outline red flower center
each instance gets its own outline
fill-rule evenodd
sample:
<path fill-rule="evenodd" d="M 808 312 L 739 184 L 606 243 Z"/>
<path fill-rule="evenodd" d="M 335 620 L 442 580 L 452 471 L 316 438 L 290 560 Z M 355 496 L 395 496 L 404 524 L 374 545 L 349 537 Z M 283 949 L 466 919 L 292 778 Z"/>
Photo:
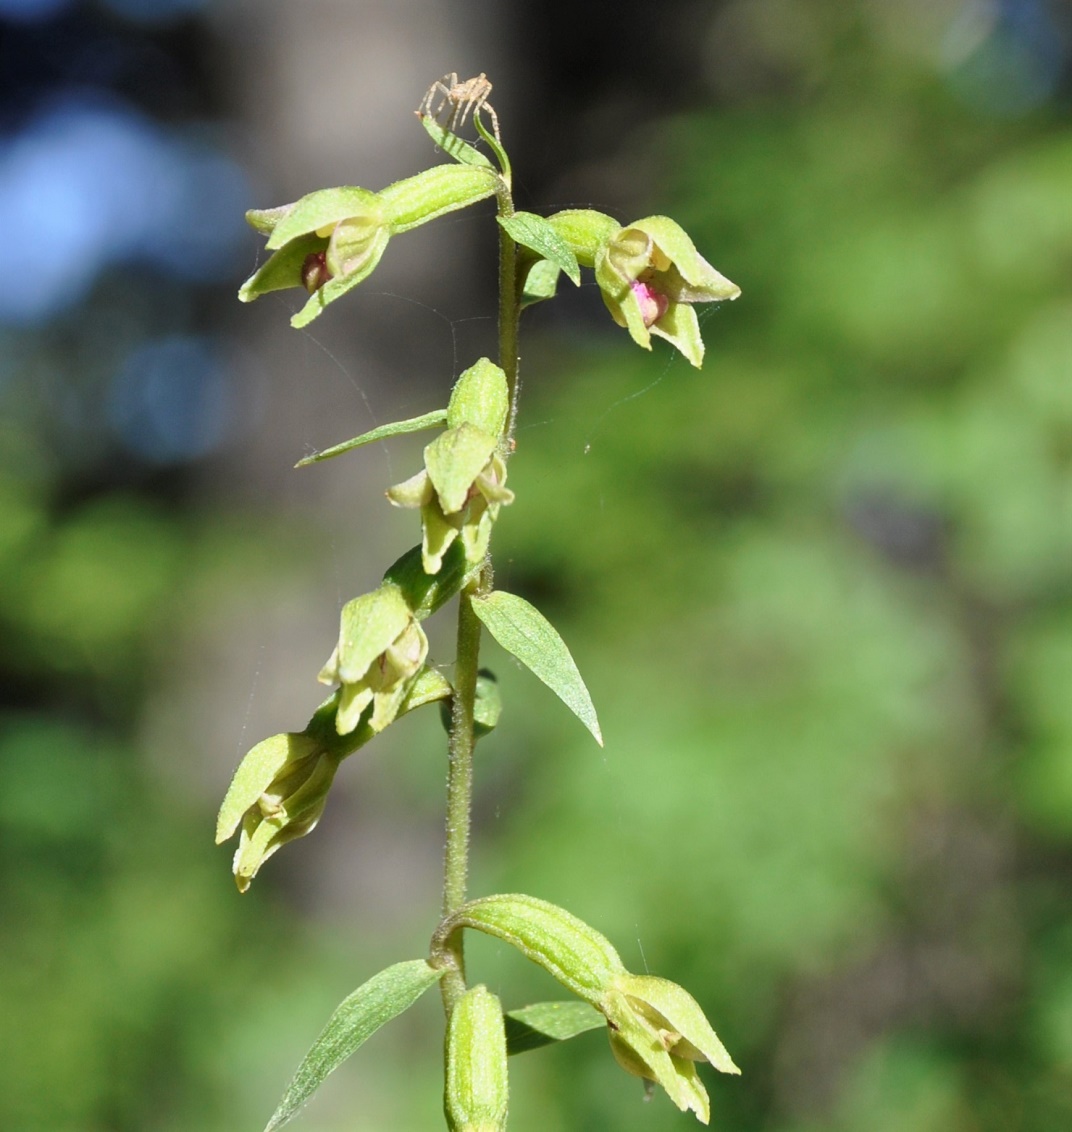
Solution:
<path fill-rule="evenodd" d="M 657 291 L 648 282 L 638 279 L 631 282 L 631 288 L 638 302 L 645 327 L 649 328 L 665 314 L 669 305 L 669 298 Z"/>

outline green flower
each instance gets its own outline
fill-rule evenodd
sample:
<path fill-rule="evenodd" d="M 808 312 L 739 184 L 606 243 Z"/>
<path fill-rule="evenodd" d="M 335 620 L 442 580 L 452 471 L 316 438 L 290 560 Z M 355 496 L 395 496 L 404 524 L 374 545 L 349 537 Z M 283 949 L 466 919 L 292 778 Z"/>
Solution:
<path fill-rule="evenodd" d="M 709 1098 L 696 1070 L 695 1062 L 706 1061 L 721 1072 L 736 1074 L 740 1071 L 711 1027 L 698 1004 L 683 988 L 665 979 L 624 973 L 612 977 L 597 1006 L 608 1019 L 611 1048 L 620 1065 L 630 1073 L 660 1085 L 681 1111 L 693 1111 L 702 1123 L 707 1124 L 710 1118 Z"/>
<path fill-rule="evenodd" d="M 240 287 L 239 299 L 247 303 L 270 291 L 301 286 L 311 293 L 308 303 L 291 319 L 291 326 L 302 327 L 319 315 L 325 307 L 369 276 L 378 264 L 391 237 L 495 194 L 498 178 L 491 170 L 442 164 L 395 183 L 377 193 L 359 187 L 347 186 L 315 191 L 294 203 L 265 210 L 250 210 L 245 216 L 252 227 L 269 236 L 266 248 L 274 254 Z"/>
<path fill-rule="evenodd" d="M 652 216 L 620 229 L 601 245 L 594 258 L 595 275 L 608 310 L 619 325 L 627 328 L 636 343 L 650 350 L 651 333 L 670 341 L 698 369 L 702 363 L 704 348 L 694 304 L 736 299 L 741 289 L 720 274 L 698 252 L 688 235 L 675 221 L 663 216 Z"/>
<path fill-rule="evenodd" d="M 447 411 L 447 429 L 424 449 L 425 468 L 413 477 L 387 490 L 388 499 L 397 506 L 422 510 L 422 560 L 426 574 L 439 574 L 446 551 L 460 536 L 467 563 L 474 564 L 483 560 L 500 507 L 512 503 L 515 494 L 505 487 L 506 467 L 500 448 L 509 410 L 509 396 L 504 371 L 485 357 L 462 373 L 453 389 Z"/>
<path fill-rule="evenodd" d="M 304 286 L 312 296 L 291 323 L 302 327 L 318 315 L 324 307 L 368 277 L 378 264 L 392 234 L 386 210 L 379 195 L 358 187 L 342 187 L 314 192 L 289 205 L 267 210 L 250 210 L 246 218 L 253 227 L 269 236 L 266 248 L 274 254 L 243 284 L 238 297 L 247 303 L 273 290 Z"/>
<path fill-rule="evenodd" d="M 428 653 L 427 638 L 397 585 L 386 583 L 375 591 L 351 600 L 342 610 L 339 642 L 317 678 L 327 684 L 338 682 L 341 686 L 335 723 L 338 734 L 347 735 L 357 727 L 366 708 L 371 704 L 372 710 L 368 723 L 372 733 L 378 733 L 394 720 L 407 693 L 420 672 Z"/>
<path fill-rule="evenodd" d="M 264 740 L 253 748 L 243 760 L 221 809 L 217 829 L 217 844 L 231 837 L 240 823 L 240 839 L 233 863 L 233 870 L 239 891 L 245 892 L 262 864 L 287 842 L 304 836 L 314 829 L 323 811 L 329 790 L 343 755 L 310 733 L 283 733 Z"/>
<path fill-rule="evenodd" d="M 425 448 L 425 468 L 409 479 L 389 489 L 386 495 L 398 507 L 420 508 L 422 521 L 422 558 L 425 571 L 430 574 L 438 574 L 445 554 L 455 540 L 461 537 L 467 562 L 479 562 L 486 553 L 493 525 L 501 506 L 513 502 L 514 493 L 505 487 L 506 466 L 498 450 L 498 440 L 473 425 L 464 423 L 456 428 L 447 430 Z"/>

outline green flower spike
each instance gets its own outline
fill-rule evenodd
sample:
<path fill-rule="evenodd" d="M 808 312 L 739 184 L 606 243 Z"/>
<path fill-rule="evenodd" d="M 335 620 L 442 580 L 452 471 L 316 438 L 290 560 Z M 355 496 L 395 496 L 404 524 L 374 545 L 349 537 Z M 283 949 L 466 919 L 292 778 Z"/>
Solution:
<path fill-rule="evenodd" d="M 602 245 L 595 257 L 595 274 L 608 310 L 619 326 L 627 327 L 634 342 L 649 350 L 651 333 L 667 340 L 699 369 L 705 350 L 693 304 L 736 299 L 741 289 L 719 273 L 698 252 L 686 232 L 672 219 L 654 215 L 619 230 Z"/>
<path fill-rule="evenodd" d="M 291 204 L 264 210 L 251 210 L 245 215 L 250 226 L 269 236 L 266 248 L 274 254 L 240 287 L 239 298 L 246 303 L 274 290 L 303 286 L 312 297 L 290 322 L 295 328 L 308 324 L 329 304 L 368 277 L 377 266 L 391 237 L 494 194 L 499 181 L 491 169 L 444 165 L 392 184 L 379 193 L 351 186 L 316 191 Z"/>
<path fill-rule="evenodd" d="M 366 708 L 371 704 L 372 710 L 368 723 L 372 733 L 378 733 L 394 720 L 407 693 L 422 668 L 428 652 L 427 638 L 397 585 L 386 583 L 375 591 L 351 600 L 342 610 L 339 642 L 318 677 L 322 683 L 341 683 L 340 698 L 335 723 L 339 736 L 349 734 L 357 727 Z"/>
<path fill-rule="evenodd" d="M 424 449 L 425 468 L 410 479 L 387 490 L 388 499 L 397 506 L 422 510 L 422 560 L 426 573 L 438 574 L 447 550 L 460 536 L 468 563 L 480 562 L 486 552 L 493 524 L 501 506 L 512 503 L 514 493 L 505 487 L 506 467 L 499 449 L 508 411 L 508 394 L 504 372 L 484 357 L 462 375 L 453 390 L 447 413 L 447 429 Z"/>

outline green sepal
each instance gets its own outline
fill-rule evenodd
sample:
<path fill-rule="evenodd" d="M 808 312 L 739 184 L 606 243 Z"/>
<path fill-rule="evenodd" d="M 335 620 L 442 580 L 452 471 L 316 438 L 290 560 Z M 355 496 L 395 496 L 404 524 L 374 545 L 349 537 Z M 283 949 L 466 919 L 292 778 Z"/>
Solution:
<path fill-rule="evenodd" d="M 490 170 L 494 169 L 493 163 L 482 153 L 473 146 L 447 130 L 431 115 L 417 111 L 417 115 L 421 123 L 437 146 L 455 160 L 462 164 L 485 167 Z"/>
<path fill-rule="evenodd" d="M 566 1000 L 538 1003 L 506 1012 L 505 1025 L 508 1056 L 536 1049 L 552 1043 L 567 1040 L 586 1032 L 607 1027 L 605 1017 L 586 1001 Z"/>
<path fill-rule="evenodd" d="M 446 431 L 429 444 L 424 451 L 425 465 L 445 515 L 450 515 L 461 510 L 467 502 L 475 480 L 487 465 L 497 446 L 498 438 L 467 422 Z"/>
<path fill-rule="evenodd" d="M 597 253 L 621 227 L 618 221 L 607 215 L 593 210 L 580 209 L 560 211 L 547 218 L 548 224 L 572 251 L 580 265 L 589 268 L 594 266 Z"/>
<path fill-rule="evenodd" d="M 515 242 L 531 250 L 563 271 L 575 285 L 580 285 L 580 269 L 577 256 L 569 244 L 548 220 L 536 214 L 525 212 L 517 212 L 508 217 L 498 216 L 497 220 Z"/>
<path fill-rule="evenodd" d="M 368 248 L 366 256 L 357 270 L 332 278 L 312 294 L 304 307 L 291 318 L 290 325 L 294 328 L 302 328 L 317 317 L 330 304 L 368 277 L 377 266 L 390 238 L 390 231 L 385 227 L 377 229 L 374 239 Z"/>
<path fill-rule="evenodd" d="M 274 252 L 242 285 L 238 293 L 239 301 L 251 302 L 262 295 L 273 291 L 302 286 L 302 267 L 307 257 L 311 254 L 325 251 L 329 242 L 328 237 L 319 237 L 314 233 L 294 240 L 278 251 Z"/>
<path fill-rule="evenodd" d="M 385 1023 L 401 1014 L 442 977 L 444 972 L 433 968 L 423 959 L 394 964 L 371 978 L 340 1003 L 302 1061 L 264 1132 L 275 1132 L 290 1121 L 331 1072 L 336 1068 Z"/>
<path fill-rule="evenodd" d="M 567 647 L 558 632 L 536 608 L 520 597 L 497 589 L 487 596 L 473 598 L 473 610 L 498 643 L 526 666 L 559 697 L 582 722 L 602 747 L 603 741 L 597 715 L 588 690 Z"/>
<path fill-rule="evenodd" d="M 348 601 L 342 610 L 337 663 L 330 677 L 344 683 L 357 682 L 364 676 L 373 662 L 406 628 L 413 616 L 403 594 L 397 586 L 386 584 L 374 591 Z"/>
<path fill-rule="evenodd" d="M 446 419 L 449 428 L 455 428 L 463 424 L 469 424 L 496 438 L 501 437 L 506 424 L 509 408 L 509 392 L 505 372 L 497 365 L 484 356 L 462 373 L 453 388 L 448 406 Z"/>
<path fill-rule="evenodd" d="M 245 218 L 248 224 L 257 231 L 266 235 L 271 235 L 277 225 L 287 214 L 293 210 L 297 202 L 265 209 L 251 209 L 246 211 Z"/>
<path fill-rule="evenodd" d="M 329 459 L 368 444 L 391 437 L 425 430 L 442 425 L 447 419 L 447 410 L 439 409 L 415 418 L 381 425 L 348 441 L 342 442 L 322 451 L 303 458 L 294 467 L 299 468 Z"/>
<path fill-rule="evenodd" d="M 232 779 L 218 814 L 215 839 L 217 845 L 233 836 L 247 810 L 254 805 L 284 768 L 297 763 L 315 753 L 321 747 L 317 740 L 303 733 L 285 733 L 272 736 L 257 743 L 243 758 Z"/>
<path fill-rule="evenodd" d="M 664 288 L 674 302 L 693 303 L 732 300 L 741 295 L 740 287 L 725 277 L 700 255 L 691 238 L 677 222 L 666 216 L 656 215 L 628 224 L 626 231 L 638 230 L 651 238 L 660 251 L 673 265 L 676 282 Z"/>
<path fill-rule="evenodd" d="M 501 181 L 492 169 L 473 165 L 442 164 L 430 168 L 416 175 L 391 184 L 378 194 L 386 220 L 393 234 L 402 233 L 452 211 L 467 207 L 495 194 Z"/>
<path fill-rule="evenodd" d="M 508 1104 L 507 1050 L 503 1016 L 500 1000 L 481 984 L 470 989 L 455 1002 L 450 1014 L 446 1036 L 444 1109 L 451 1132 L 495 1132 L 506 1128 Z"/>
<path fill-rule="evenodd" d="M 459 592 L 479 566 L 474 566 L 466 562 L 464 547 L 457 541 L 444 553 L 440 570 L 434 574 L 425 573 L 421 546 L 414 547 L 399 558 L 384 575 L 384 581 L 395 584 L 404 595 L 407 605 L 418 620 L 426 619 Z"/>
<path fill-rule="evenodd" d="M 705 349 L 701 334 L 698 317 L 694 307 L 685 303 L 677 303 L 670 306 L 665 314 L 650 327 L 650 333 L 668 341 L 683 354 L 695 368 L 701 368 Z"/>
<path fill-rule="evenodd" d="M 533 262 L 526 272 L 522 264 L 520 305 L 523 309 L 538 302 L 552 298 L 556 295 L 558 279 L 561 273 L 559 267 L 547 260 L 540 259 Z"/>
<path fill-rule="evenodd" d="M 299 237 L 331 227 L 348 218 L 361 217 L 377 224 L 383 223 L 382 208 L 377 194 L 359 187 L 345 186 L 315 191 L 301 198 L 291 206 L 283 206 L 287 209 L 274 224 L 266 246 L 268 250 L 276 250 Z"/>
<path fill-rule="evenodd" d="M 471 901 L 443 920 L 433 940 L 433 950 L 440 946 L 459 928 L 470 928 L 496 937 L 513 946 L 529 959 L 541 966 L 569 990 L 592 1005 L 598 1005 L 615 976 L 627 973 L 615 949 L 602 934 L 556 905 L 525 894 L 502 894 Z"/>
<path fill-rule="evenodd" d="M 628 974 L 616 976 L 613 988 L 652 1013 L 665 1028 L 679 1036 L 672 1049 L 676 1056 L 707 1062 L 720 1072 L 739 1075 L 740 1071 L 711 1026 L 698 1003 L 685 989 L 669 980 L 655 976 Z"/>

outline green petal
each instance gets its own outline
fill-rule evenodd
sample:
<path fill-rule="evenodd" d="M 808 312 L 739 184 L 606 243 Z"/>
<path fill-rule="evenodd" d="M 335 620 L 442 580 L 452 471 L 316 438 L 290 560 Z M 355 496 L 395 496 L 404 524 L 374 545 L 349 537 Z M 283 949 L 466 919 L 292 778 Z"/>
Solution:
<path fill-rule="evenodd" d="M 650 332 L 672 343 L 690 362 L 695 368 L 701 368 L 704 354 L 704 345 L 701 336 L 697 314 L 691 305 L 671 302 L 665 314 L 652 325 Z"/>
<path fill-rule="evenodd" d="M 275 225 L 267 245 L 270 250 L 281 248 L 290 241 L 346 219 L 359 216 L 367 217 L 373 222 L 382 224 L 382 210 L 377 194 L 359 187 L 339 187 L 315 191 L 299 199 Z"/>
<path fill-rule="evenodd" d="M 668 1023 L 669 1027 L 697 1049 L 713 1067 L 724 1073 L 739 1074 L 740 1071 L 717 1036 L 696 1000 L 681 986 L 663 978 L 628 974 L 615 979 L 615 988 L 630 997 L 649 1005 Z"/>
<path fill-rule="evenodd" d="M 463 508 L 475 480 L 487 465 L 497 445 L 497 438 L 470 424 L 464 423 L 444 432 L 424 449 L 425 464 L 445 515 L 456 513 Z"/>
<path fill-rule="evenodd" d="M 649 329 L 645 326 L 639 304 L 628 281 L 616 270 L 607 254 L 601 253 L 596 262 L 595 275 L 605 304 L 618 325 L 627 327 L 634 342 L 646 349 L 651 350 Z"/>
<path fill-rule="evenodd" d="M 629 229 L 637 229 L 647 234 L 664 254 L 672 261 L 686 282 L 696 289 L 697 297 L 683 300 L 696 302 L 735 299 L 740 293 L 740 288 L 724 277 L 700 255 L 688 234 L 674 220 L 664 216 L 651 216 L 629 225 Z"/>
<path fill-rule="evenodd" d="M 234 833 L 247 810 L 257 802 L 260 796 L 280 774 L 288 764 L 295 763 L 315 752 L 319 745 L 316 740 L 301 734 L 285 732 L 258 742 L 243 758 L 233 777 L 219 812 L 216 831 L 216 844 L 229 839 Z"/>
<path fill-rule="evenodd" d="M 398 587 L 387 584 L 372 592 L 353 599 L 345 605 L 341 614 L 338 650 L 338 679 L 344 684 L 352 684 L 362 679 L 375 659 L 403 632 L 412 619 L 412 614 Z"/>
<path fill-rule="evenodd" d="M 293 210 L 297 202 L 265 209 L 255 209 L 247 210 L 245 217 L 247 223 L 257 231 L 267 235 L 271 235 L 278 223 Z"/>
<path fill-rule="evenodd" d="M 385 227 L 377 230 L 377 236 L 368 256 L 359 269 L 352 273 L 334 277 L 312 294 L 303 308 L 291 318 L 291 327 L 302 328 L 317 317 L 331 303 L 368 277 L 378 264 L 389 239 L 389 232 Z"/>
<path fill-rule="evenodd" d="M 329 240 L 312 234 L 290 242 L 287 246 L 276 252 L 248 279 L 241 286 L 238 295 L 241 302 L 250 302 L 262 295 L 273 291 L 302 286 L 302 265 L 309 254 L 325 251 Z"/>

